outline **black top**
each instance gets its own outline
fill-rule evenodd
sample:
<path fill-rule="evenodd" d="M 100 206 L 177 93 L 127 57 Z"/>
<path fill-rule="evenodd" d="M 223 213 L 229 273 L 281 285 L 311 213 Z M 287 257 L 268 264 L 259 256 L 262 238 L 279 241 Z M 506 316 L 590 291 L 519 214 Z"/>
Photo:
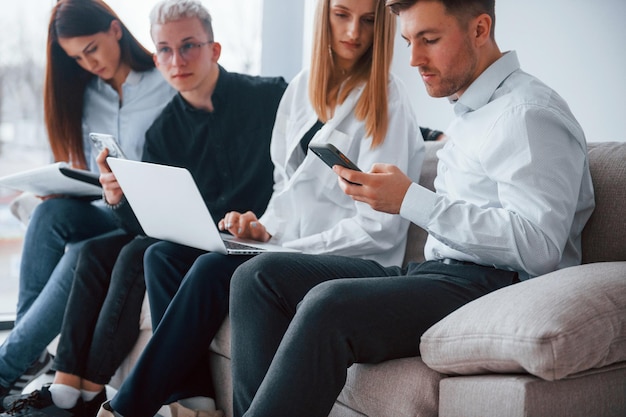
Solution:
<path fill-rule="evenodd" d="M 420 127 L 420 130 L 424 141 L 434 141 L 438 140 L 440 135 L 444 132 L 437 130 L 424 127 Z"/>
<path fill-rule="evenodd" d="M 307 154 L 308 152 L 308 146 L 312 139 L 319 130 L 323 127 L 324 123 L 319 120 L 318 120 L 311 128 L 303 137 L 300 141 L 300 146 L 304 153 Z"/>
<path fill-rule="evenodd" d="M 220 73 L 212 98 L 214 112 L 194 108 L 179 94 L 175 96 L 147 131 L 142 160 L 148 162 L 184 167 L 190 171 L 216 223 L 229 211 L 252 211 L 258 216 L 262 216 L 273 190 L 273 165 L 270 158 L 270 143 L 277 107 L 287 85 L 282 77 L 262 77 L 231 73 L 220 67 Z M 128 213 L 127 204 L 124 209 L 119 211 L 124 227 L 136 232 L 137 222 Z M 167 190 L 163 189 L 163 199 L 168 198 Z"/>

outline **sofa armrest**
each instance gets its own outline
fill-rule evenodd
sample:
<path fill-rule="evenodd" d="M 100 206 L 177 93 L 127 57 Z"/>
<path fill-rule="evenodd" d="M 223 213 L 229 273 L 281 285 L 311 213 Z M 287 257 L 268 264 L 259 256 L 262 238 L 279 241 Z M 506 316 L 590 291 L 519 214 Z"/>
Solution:
<path fill-rule="evenodd" d="M 434 370 L 447 374 L 515 373 L 526 372 L 547 380 L 556 380 L 626 360 L 626 261 L 588 264 L 564 269 L 498 290 L 482 297 L 460 308 L 430 328 L 421 338 L 420 349 L 424 362 Z"/>

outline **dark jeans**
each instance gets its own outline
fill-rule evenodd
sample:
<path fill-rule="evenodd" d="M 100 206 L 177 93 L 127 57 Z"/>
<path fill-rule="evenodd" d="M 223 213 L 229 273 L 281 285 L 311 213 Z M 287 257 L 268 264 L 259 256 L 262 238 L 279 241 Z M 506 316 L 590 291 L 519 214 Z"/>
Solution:
<path fill-rule="evenodd" d="M 152 324 L 153 329 L 157 328 L 165 312 L 178 290 L 182 281 L 196 260 L 202 255 L 207 253 L 206 251 L 186 246 L 164 241 L 162 241 L 149 248 L 145 255 L 144 264 L 146 283 L 150 305 Z"/>
<path fill-rule="evenodd" d="M 64 318 L 55 363 L 55 370 L 79 376 L 92 382 L 106 385 L 133 346 L 139 334 L 139 321 L 142 303 L 145 293 L 145 286 L 143 276 L 143 255 L 148 246 L 157 241 L 151 238 L 128 235 L 120 235 L 94 239 L 85 244 L 79 255 L 75 276 Z"/>
<path fill-rule="evenodd" d="M 215 253 L 207 253 L 179 245 L 163 242 L 151 247 L 145 257 L 146 279 L 154 326 L 153 335 L 133 369 L 111 402 L 111 407 L 122 415 L 137 417 L 152 417 L 161 406 L 183 398 L 198 396 L 215 397 L 214 388 L 212 384 L 209 361 L 209 345 L 228 313 L 229 287 L 232 274 L 239 265 L 250 258 L 246 256 L 228 256 Z M 169 305 L 166 301 L 173 296 Z"/>
<path fill-rule="evenodd" d="M 235 416 L 327 416 L 346 381 L 347 368 L 355 363 L 376 363 L 397 358 L 419 356 L 419 337 L 432 325 L 457 308 L 485 294 L 515 282 L 517 273 L 475 265 L 449 265 L 434 261 L 411 265 L 404 271 L 397 267 L 385 268 L 375 262 L 344 257 L 283 254 L 264 254 L 253 259 L 236 270 L 231 283 L 231 336 Z"/>

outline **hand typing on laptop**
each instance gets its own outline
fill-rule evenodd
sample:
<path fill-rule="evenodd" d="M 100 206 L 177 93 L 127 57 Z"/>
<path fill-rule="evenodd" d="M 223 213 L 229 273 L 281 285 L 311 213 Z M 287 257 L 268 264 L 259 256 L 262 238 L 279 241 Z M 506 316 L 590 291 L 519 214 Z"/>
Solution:
<path fill-rule="evenodd" d="M 219 221 L 218 228 L 222 231 L 228 231 L 236 237 L 246 239 L 251 239 L 262 242 L 266 242 L 270 240 L 271 236 L 262 224 L 258 222 L 256 215 L 250 211 L 242 214 L 235 211 L 231 211 L 226 214 L 224 218 Z"/>

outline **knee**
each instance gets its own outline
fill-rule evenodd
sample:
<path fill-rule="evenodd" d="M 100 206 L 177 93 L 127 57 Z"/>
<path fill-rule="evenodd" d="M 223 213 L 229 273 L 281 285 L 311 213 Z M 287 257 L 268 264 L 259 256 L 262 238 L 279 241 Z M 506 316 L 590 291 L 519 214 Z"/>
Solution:
<path fill-rule="evenodd" d="M 165 261 L 164 260 L 168 255 L 167 247 L 169 247 L 168 242 L 160 241 L 149 246 L 145 252 L 144 257 L 144 262 L 146 270 L 151 267 L 149 266 L 161 264 Z"/>
<path fill-rule="evenodd" d="M 195 259 L 195 260 L 182 280 L 179 291 L 180 293 L 199 294 L 208 298 L 228 299 L 228 294 L 230 279 L 232 274 L 232 270 L 228 268 L 228 256 L 210 252 L 202 255 Z"/>
<path fill-rule="evenodd" d="M 143 265 L 145 280 L 150 292 L 150 287 L 156 284 L 158 286 L 165 284 L 164 280 L 174 280 L 178 285 L 182 279 L 182 275 L 178 276 L 172 273 L 171 262 L 170 260 L 172 256 L 171 244 L 169 242 L 161 241 L 148 246 L 143 255 Z"/>
<path fill-rule="evenodd" d="M 321 283 L 311 289 L 305 296 L 297 308 L 295 322 L 303 323 L 308 331 L 317 328 L 321 332 L 325 332 L 334 330 L 340 330 L 338 327 L 342 317 L 344 317 L 352 310 L 349 304 L 351 299 L 350 290 L 341 280 L 334 280 Z"/>
<path fill-rule="evenodd" d="M 285 255 L 280 253 L 269 253 L 259 255 L 245 262 L 236 269 L 232 277 L 231 284 L 231 303 L 237 299 L 244 298 L 249 294 L 258 294 L 260 287 L 272 287 L 271 282 L 282 276 L 284 260 Z"/>
<path fill-rule="evenodd" d="M 51 226 L 56 226 L 66 222 L 73 216 L 68 216 L 68 211 L 70 211 L 72 202 L 65 198 L 52 198 L 43 201 L 35 208 L 30 221 L 31 223 L 42 224 L 48 224 Z"/>
<path fill-rule="evenodd" d="M 131 268 L 135 270 L 143 271 L 143 264 L 144 254 L 149 247 L 150 239 L 143 237 L 135 237 L 124 244 L 120 251 L 116 264 L 116 268 L 118 264 L 123 268 Z"/>

